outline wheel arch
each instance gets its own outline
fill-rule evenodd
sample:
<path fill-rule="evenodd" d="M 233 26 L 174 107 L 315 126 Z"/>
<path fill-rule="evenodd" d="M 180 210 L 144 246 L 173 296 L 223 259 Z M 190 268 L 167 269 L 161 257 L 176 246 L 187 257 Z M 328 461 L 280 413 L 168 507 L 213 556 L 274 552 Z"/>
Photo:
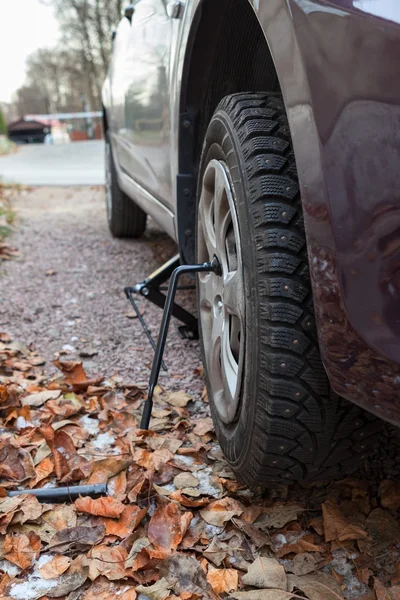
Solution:
<path fill-rule="evenodd" d="M 209 122 L 220 100 L 231 93 L 253 91 L 282 92 L 287 110 L 297 159 L 304 144 L 295 142 L 300 137 L 295 135 L 300 120 L 307 123 L 307 133 L 316 150 L 312 152 L 314 164 L 318 161 L 318 136 L 314 135 L 313 116 L 310 112 L 309 92 L 301 55 L 297 42 L 291 14 L 286 5 L 279 0 L 264 2 L 253 0 L 200 0 L 196 4 L 191 20 L 185 48 L 180 59 L 182 70 L 180 74 L 178 131 L 177 184 L 177 228 L 179 244 L 184 261 L 191 263 L 194 259 L 194 237 L 197 173 L 204 137 Z M 282 35 L 286 41 L 282 45 Z"/>

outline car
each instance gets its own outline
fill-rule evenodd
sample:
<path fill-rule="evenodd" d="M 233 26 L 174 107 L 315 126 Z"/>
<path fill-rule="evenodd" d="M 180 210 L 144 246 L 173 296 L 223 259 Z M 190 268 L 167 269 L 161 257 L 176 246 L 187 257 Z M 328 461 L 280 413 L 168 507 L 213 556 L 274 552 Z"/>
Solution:
<path fill-rule="evenodd" d="M 107 210 L 111 233 L 117 237 L 138 237 L 144 233 L 148 214 L 178 243 L 182 263 L 203 263 L 217 257 L 223 273 L 198 274 L 197 301 L 204 372 L 217 438 L 229 464 L 243 482 L 253 486 L 328 479 L 347 475 L 364 463 L 377 444 L 384 421 L 400 425 L 400 60 L 400 3 L 387 0 L 139 0 L 128 8 L 117 29 L 110 67 L 102 92 L 106 146 Z"/>

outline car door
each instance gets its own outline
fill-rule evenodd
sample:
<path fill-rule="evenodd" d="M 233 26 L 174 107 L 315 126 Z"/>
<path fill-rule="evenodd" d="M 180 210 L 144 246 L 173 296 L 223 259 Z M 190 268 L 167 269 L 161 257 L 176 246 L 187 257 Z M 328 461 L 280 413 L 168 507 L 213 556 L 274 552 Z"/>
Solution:
<path fill-rule="evenodd" d="M 170 144 L 169 104 L 170 94 L 170 74 L 172 42 L 175 37 L 173 28 L 178 24 L 167 16 L 166 0 L 140 0 L 136 5 L 131 24 L 126 60 L 126 66 L 128 77 L 125 92 L 124 115 L 124 128 L 121 133 L 124 147 L 120 155 L 120 165 L 127 174 L 165 204 L 171 203 Z"/>

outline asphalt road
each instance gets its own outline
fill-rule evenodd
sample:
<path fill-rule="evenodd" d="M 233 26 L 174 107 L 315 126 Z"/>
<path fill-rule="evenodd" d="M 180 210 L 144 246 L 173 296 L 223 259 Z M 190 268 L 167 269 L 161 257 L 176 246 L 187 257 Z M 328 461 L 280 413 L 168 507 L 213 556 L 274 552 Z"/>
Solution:
<path fill-rule="evenodd" d="M 58 186 L 101 185 L 105 183 L 104 172 L 104 142 L 96 140 L 55 145 L 39 144 L 20 146 L 17 152 L 8 156 L 0 157 L 0 178 L 5 182 L 36 186 Z"/>

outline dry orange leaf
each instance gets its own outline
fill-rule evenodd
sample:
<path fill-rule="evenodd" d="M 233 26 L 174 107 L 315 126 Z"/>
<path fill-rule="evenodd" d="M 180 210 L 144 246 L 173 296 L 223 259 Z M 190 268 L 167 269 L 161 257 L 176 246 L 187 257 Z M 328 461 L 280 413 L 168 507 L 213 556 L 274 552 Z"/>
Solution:
<path fill-rule="evenodd" d="M 112 581 L 118 580 L 123 578 L 127 575 L 125 567 L 125 561 L 127 558 L 127 551 L 122 546 L 110 547 L 103 545 L 93 547 L 89 554 L 89 577 L 93 582 L 99 575 L 103 575 Z"/>
<path fill-rule="evenodd" d="M 102 522 L 105 526 L 107 535 L 115 535 L 121 539 L 126 537 L 134 531 L 138 526 L 147 513 L 147 508 L 139 509 L 141 508 L 133 504 L 128 506 L 125 506 L 118 520 L 107 518 L 102 518 Z"/>
<path fill-rule="evenodd" d="M 217 500 L 211 503 L 205 508 L 200 511 L 202 518 L 208 523 L 215 526 L 222 526 L 233 517 L 241 515 L 244 509 L 242 504 L 234 499 L 227 497 L 220 500 Z"/>
<path fill-rule="evenodd" d="M 46 457 L 37 465 L 35 470 L 36 472 L 36 477 L 29 483 L 29 487 L 32 488 L 52 474 L 54 470 L 54 460 L 50 457 Z"/>
<path fill-rule="evenodd" d="M 334 499 L 329 499 L 322 504 L 323 518 L 325 537 L 325 541 L 328 542 L 335 540 L 344 541 L 348 539 L 364 539 L 368 538 L 368 534 L 358 525 L 349 523 Z"/>
<path fill-rule="evenodd" d="M 59 554 L 39 568 L 39 572 L 44 579 L 53 579 L 58 577 L 64 573 L 69 567 L 72 561 L 73 560 L 69 557 Z"/>
<path fill-rule="evenodd" d="M 22 569 L 27 569 L 34 563 L 35 559 L 40 555 L 41 545 L 40 537 L 35 532 L 30 532 L 27 534 L 7 534 L 4 543 L 4 557 L 10 562 L 16 565 Z"/>
<path fill-rule="evenodd" d="M 178 502 L 183 506 L 191 508 L 192 507 L 202 507 L 208 505 L 211 501 L 207 498 L 193 499 L 183 495 L 181 490 L 176 490 L 169 495 L 169 498 Z"/>
<path fill-rule="evenodd" d="M 209 417 L 208 417 L 196 420 L 196 424 L 193 431 L 196 435 L 201 436 L 202 436 L 210 432 L 214 431 L 214 427 L 212 419 Z"/>
<path fill-rule="evenodd" d="M 148 538 L 155 548 L 149 552 L 150 556 L 154 558 L 165 558 L 175 551 L 182 540 L 183 536 L 182 527 L 182 514 L 177 504 L 171 503 L 163 505 L 156 510 L 150 520 L 148 530 Z"/>
<path fill-rule="evenodd" d="M 227 593 L 232 591 L 236 591 L 238 587 L 238 571 L 234 569 L 212 569 L 207 574 L 207 580 L 216 594 Z"/>
<path fill-rule="evenodd" d="M 115 457 L 110 457 L 93 463 L 91 472 L 89 477 L 88 484 L 107 483 L 110 478 L 127 469 L 132 463 L 132 459 L 118 459 Z"/>
<path fill-rule="evenodd" d="M 69 385 L 73 386 L 77 384 L 81 384 L 87 381 L 87 377 L 81 362 L 67 361 L 62 361 L 56 360 L 52 362 L 57 368 L 61 370 L 65 378 L 65 382 Z"/>
<path fill-rule="evenodd" d="M 112 518 L 119 518 L 124 511 L 125 507 L 120 501 L 110 497 L 102 497 L 97 499 L 93 499 L 87 496 L 88 497 L 79 497 L 75 502 L 76 511 L 87 513 L 93 515 Z"/>

